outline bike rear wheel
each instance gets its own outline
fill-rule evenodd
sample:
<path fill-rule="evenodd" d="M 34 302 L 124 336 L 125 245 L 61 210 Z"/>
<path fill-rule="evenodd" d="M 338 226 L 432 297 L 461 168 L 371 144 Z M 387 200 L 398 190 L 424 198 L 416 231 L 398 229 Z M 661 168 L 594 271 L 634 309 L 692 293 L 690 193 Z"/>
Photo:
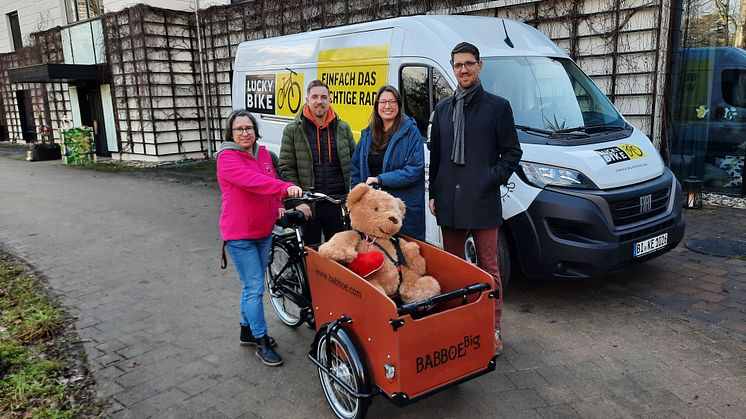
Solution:
<path fill-rule="evenodd" d="M 285 244 L 275 241 L 272 246 L 268 267 L 265 273 L 265 279 L 271 304 L 279 319 L 286 325 L 294 328 L 300 326 L 306 319 L 306 309 L 301 301 L 306 298 L 304 293 L 305 285 L 305 277 L 299 263 L 292 258 Z"/>

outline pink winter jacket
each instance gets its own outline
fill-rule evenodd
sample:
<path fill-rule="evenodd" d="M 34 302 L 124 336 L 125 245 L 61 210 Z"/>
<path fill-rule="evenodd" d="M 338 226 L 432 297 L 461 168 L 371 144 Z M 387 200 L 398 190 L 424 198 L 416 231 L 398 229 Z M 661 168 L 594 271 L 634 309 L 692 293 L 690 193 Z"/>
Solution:
<path fill-rule="evenodd" d="M 219 225 L 223 240 L 257 239 L 267 237 L 271 232 L 278 215 L 282 197 L 287 197 L 287 189 L 294 184 L 276 179 L 270 153 L 263 146 L 259 146 L 256 158 L 235 143 L 226 142 L 221 145 L 217 155 L 217 176 L 222 198 L 222 208 Z"/>

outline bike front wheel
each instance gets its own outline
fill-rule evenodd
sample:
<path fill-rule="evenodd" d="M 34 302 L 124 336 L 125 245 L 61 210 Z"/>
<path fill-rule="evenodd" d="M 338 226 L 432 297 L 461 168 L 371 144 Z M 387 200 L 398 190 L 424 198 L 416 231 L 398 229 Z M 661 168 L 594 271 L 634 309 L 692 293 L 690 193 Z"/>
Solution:
<path fill-rule="evenodd" d="M 265 273 L 265 280 L 271 305 L 280 320 L 286 325 L 294 328 L 300 326 L 306 319 L 306 309 L 304 302 L 306 298 L 304 291 L 305 277 L 299 264 L 291 257 L 286 245 L 275 241 L 272 246 L 268 267 Z"/>
<path fill-rule="evenodd" d="M 287 101 L 288 99 L 288 104 L 290 111 L 294 114 L 299 110 L 301 103 L 301 90 L 300 86 L 297 82 L 293 82 L 289 89 L 288 96 Z"/>
<path fill-rule="evenodd" d="M 335 380 L 343 382 L 356 393 L 366 393 L 370 391 L 370 385 L 366 380 L 365 367 L 349 335 L 343 330 L 338 330 L 326 336 L 319 338 L 316 344 L 316 358 L 322 365 L 327 366 L 329 373 L 324 372 L 321 368 L 317 368 L 321 385 L 329 405 L 339 419 L 360 419 L 365 417 L 371 401 L 369 397 L 360 397 L 350 393 Z M 330 375 L 334 375 L 333 379 Z"/>

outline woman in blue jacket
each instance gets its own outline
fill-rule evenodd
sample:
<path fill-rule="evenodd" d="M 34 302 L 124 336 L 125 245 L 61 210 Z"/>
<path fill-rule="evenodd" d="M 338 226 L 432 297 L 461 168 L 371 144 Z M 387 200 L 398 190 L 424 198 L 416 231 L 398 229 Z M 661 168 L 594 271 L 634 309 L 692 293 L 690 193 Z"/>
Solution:
<path fill-rule="evenodd" d="M 407 205 L 401 233 L 420 240 L 425 239 L 425 185 L 423 140 L 414 119 L 403 114 L 401 109 L 402 103 L 400 94 L 394 86 L 386 85 L 379 89 L 371 117 L 370 125 L 362 131 L 361 138 L 354 151 L 351 167 L 351 188 L 359 183 L 376 184 L 392 195 L 401 199 Z"/>

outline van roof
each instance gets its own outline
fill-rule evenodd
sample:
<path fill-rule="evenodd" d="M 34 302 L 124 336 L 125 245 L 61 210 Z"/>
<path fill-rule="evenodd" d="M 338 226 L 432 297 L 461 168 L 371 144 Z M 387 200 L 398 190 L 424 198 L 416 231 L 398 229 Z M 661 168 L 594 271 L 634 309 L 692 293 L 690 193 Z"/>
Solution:
<path fill-rule="evenodd" d="M 720 66 L 724 65 L 731 66 L 737 66 L 741 67 L 746 66 L 746 50 L 737 47 L 729 46 L 723 46 L 721 47 L 709 47 L 681 48 L 676 50 L 676 54 L 680 60 L 691 61 L 709 61 L 713 62 L 715 66 Z"/>
<path fill-rule="evenodd" d="M 237 49 L 235 69 L 282 67 L 292 64 L 314 63 L 317 57 L 320 41 L 325 38 L 379 31 L 389 31 L 389 56 L 394 57 L 426 56 L 441 62 L 450 60 L 450 52 L 455 45 L 463 41 L 471 42 L 479 48 L 482 57 L 503 56 L 536 56 L 567 57 L 567 54 L 543 34 L 534 28 L 523 23 L 506 19 L 492 17 L 449 15 L 417 15 L 355 24 L 272 38 L 242 42 Z M 506 41 L 506 32 L 512 42 L 511 48 Z"/>

